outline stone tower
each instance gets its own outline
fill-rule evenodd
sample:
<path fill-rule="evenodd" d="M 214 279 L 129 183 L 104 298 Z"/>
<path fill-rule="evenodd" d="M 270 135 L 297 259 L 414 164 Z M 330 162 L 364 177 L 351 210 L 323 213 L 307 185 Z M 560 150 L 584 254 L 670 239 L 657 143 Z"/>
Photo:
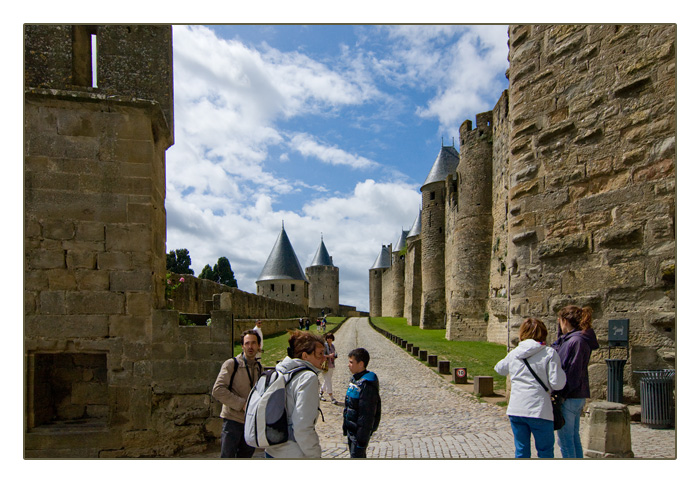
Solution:
<path fill-rule="evenodd" d="M 167 426 L 155 409 L 156 400 L 168 401 L 173 392 L 163 390 L 161 373 L 157 372 L 150 343 L 158 336 L 165 305 L 165 150 L 173 144 L 173 99 L 172 36 L 171 26 L 115 25 L 24 25 L 24 204 L 24 341 L 26 369 L 25 457 L 72 458 L 149 454 L 163 450 L 163 445 L 180 443 L 179 436 L 163 437 L 156 428 Z"/>
<path fill-rule="evenodd" d="M 445 328 L 445 223 L 446 181 L 447 177 L 454 174 L 459 162 L 459 154 L 453 146 L 442 146 L 429 174 L 421 188 L 422 198 L 421 228 L 422 250 L 421 256 L 422 280 L 422 298 L 420 322 L 420 328 Z"/>
<path fill-rule="evenodd" d="M 277 300 L 293 303 L 305 307 L 309 307 L 309 283 L 283 226 L 282 229 L 256 283 L 257 287 L 257 294 L 263 296 Z"/>
<path fill-rule="evenodd" d="M 421 302 L 422 294 L 421 259 L 421 213 L 420 210 L 412 226 L 407 235 L 406 242 L 405 269 L 405 274 L 404 285 L 405 289 L 404 302 L 404 316 L 407 320 L 407 324 L 416 326 L 420 325 Z"/>
<path fill-rule="evenodd" d="M 381 250 L 374 263 L 369 271 L 370 311 L 370 316 L 378 317 L 382 315 L 382 293 L 383 275 L 387 268 L 391 268 L 391 245 L 383 245 Z"/>
<path fill-rule="evenodd" d="M 445 249 L 446 267 L 446 311 L 447 315 L 446 338 L 450 340 L 486 340 L 488 320 L 489 276 L 491 258 L 492 222 L 491 182 L 492 178 L 492 112 L 476 115 L 477 127 L 472 131 L 471 121 L 465 121 L 460 128 L 460 161 L 455 174 L 447 177 L 446 245 Z"/>
<path fill-rule="evenodd" d="M 402 230 L 396 243 L 391 252 L 391 270 L 385 271 L 382 280 L 382 315 L 388 317 L 403 317 L 404 303 L 404 292 L 405 255 L 407 230 Z"/>
<path fill-rule="evenodd" d="M 333 265 L 332 257 L 329 254 L 324 243 L 323 238 L 322 239 L 310 266 L 306 268 L 306 276 L 309 281 L 309 313 L 314 314 L 323 310 L 325 314 L 339 314 L 339 269 Z"/>

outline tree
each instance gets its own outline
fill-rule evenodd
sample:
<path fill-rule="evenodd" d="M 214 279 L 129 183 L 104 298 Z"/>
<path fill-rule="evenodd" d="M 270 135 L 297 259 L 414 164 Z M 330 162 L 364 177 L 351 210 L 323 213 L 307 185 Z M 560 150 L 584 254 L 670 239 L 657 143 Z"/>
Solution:
<path fill-rule="evenodd" d="M 218 274 L 219 278 L 219 283 L 232 287 L 237 287 L 237 282 L 235 279 L 234 274 L 231 268 L 229 260 L 225 257 L 220 257 L 215 265 L 214 270 Z"/>
<path fill-rule="evenodd" d="M 200 279 L 212 280 L 213 281 L 218 282 L 218 275 L 217 275 L 209 264 L 206 264 L 199 276 Z"/>
<path fill-rule="evenodd" d="M 194 275 L 194 271 L 190 268 L 191 260 L 188 249 L 180 249 L 172 250 L 166 254 L 166 269 L 173 273 Z"/>
<path fill-rule="evenodd" d="M 208 264 L 206 264 L 199 276 L 200 279 L 205 279 L 214 281 L 218 283 L 237 288 L 237 283 L 229 261 L 226 257 L 220 257 L 213 268 Z"/>

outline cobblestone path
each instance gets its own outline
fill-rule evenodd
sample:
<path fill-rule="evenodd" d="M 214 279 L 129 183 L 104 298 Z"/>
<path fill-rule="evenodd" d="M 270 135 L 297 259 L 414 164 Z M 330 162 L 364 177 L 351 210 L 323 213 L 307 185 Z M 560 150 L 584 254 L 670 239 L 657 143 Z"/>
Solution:
<path fill-rule="evenodd" d="M 320 402 L 325 422 L 319 418 L 317 429 L 323 451 L 323 458 L 348 458 L 347 445 L 342 433 L 342 406 L 350 374 L 347 368 L 347 353 L 355 347 L 365 347 L 372 357 L 368 368 L 379 375 L 382 402 L 382 419 L 378 431 L 372 436 L 367 453 L 368 458 L 514 458 L 513 438 L 505 408 L 486 403 L 481 403 L 471 395 L 453 387 L 436 373 L 371 328 L 366 318 L 351 318 L 337 331 L 335 345 L 339 356 L 333 376 L 334 395 L 342 405 L 337 407 L 329 402 Z M 637 458 L 673 458 L 675 454 L 675 430 L 653 430 L 634 423 L 632 429 L 633 450 Z M 558 448 L 555 444 L 555 457 L 562 457 Z M 533 443 L 532 454 L 536 455 Z"/>

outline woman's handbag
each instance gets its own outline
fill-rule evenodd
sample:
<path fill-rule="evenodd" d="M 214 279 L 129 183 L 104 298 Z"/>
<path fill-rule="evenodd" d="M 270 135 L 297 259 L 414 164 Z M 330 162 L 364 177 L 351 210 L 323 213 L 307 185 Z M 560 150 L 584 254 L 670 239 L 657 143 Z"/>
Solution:
<path fill-rule="evenodd" d="M 329 368 L 328 365 L 328 361 L 326 360 L 325 359 L 322 363 L 321 368 L 323 372 L 327 372 Z"/>
<path fill-rule="evenodd" d="M 534 377 L 550 396 L 553 412 L 553 416 L 554 430 L 559 430 L 564 426 L 565 422 L 562 410 L 562 405 L 564 401 L 563 397 L 559 395 L 553 395 L 547 387 L 532 369 L 527 359 L 523 359 L 523 361 Z"/>

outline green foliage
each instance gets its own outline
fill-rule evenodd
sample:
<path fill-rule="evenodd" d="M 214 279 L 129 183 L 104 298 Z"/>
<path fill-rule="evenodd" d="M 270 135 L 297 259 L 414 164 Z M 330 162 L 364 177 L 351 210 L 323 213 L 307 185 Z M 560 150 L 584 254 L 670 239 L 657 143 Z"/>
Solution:
<path fill-rule="evenodd" d="M 237 283 L 229 261 L 226 257 L 220 257 L 213 268 L 208 264 L 206 264 L 199 276 L 200 279 L 204 279 L 211 280 L 218 283 L 232 287 L 237 287 Z"/>
<path fill-rule="evenodd" d="M 218 277 L 217 275 L 209 264 L 206 264 L 203 269 L 198 278 L 203 279 L 215 281 L 218 281 Z"/>
<path fill-rule="evenodd" d="M 237 282 L 235 279 L 234 274 L 231 268 L 229 260 L 225 257 L 220 257 L 214 267 L 213 271 L 218 274 L 219 279 L 219 283 L 232 287 L 237 287 Z"/>
<path fill-rule="evenodd" d="M 465 367 L 470 378 L 476 375 L 492 376 L 494 380 L 494 388 L 504 389 L 506 377 L 498 375 L 493 369 L 495 364 L 507 354 L 506 346 L 489 342 L 469 341 L 450 341 L 445 338 L 446 329 L 421 329 L 415 326 L 408 326 L 405 318 L 372 317 L 372 322 L 377 326 L 394 334 L 423 349 L 427 349 L 431 353 L 450 361 L 450 368 Z"/>
<path fill-rule="evenodd" d="M 172 250 L 166 254 L 166 270 L 173 273 L 182 274 L 188 274 L 193 275 L 194 271 L 190 268 L 191 260 L 188 249 L 180 249 Z"/>

